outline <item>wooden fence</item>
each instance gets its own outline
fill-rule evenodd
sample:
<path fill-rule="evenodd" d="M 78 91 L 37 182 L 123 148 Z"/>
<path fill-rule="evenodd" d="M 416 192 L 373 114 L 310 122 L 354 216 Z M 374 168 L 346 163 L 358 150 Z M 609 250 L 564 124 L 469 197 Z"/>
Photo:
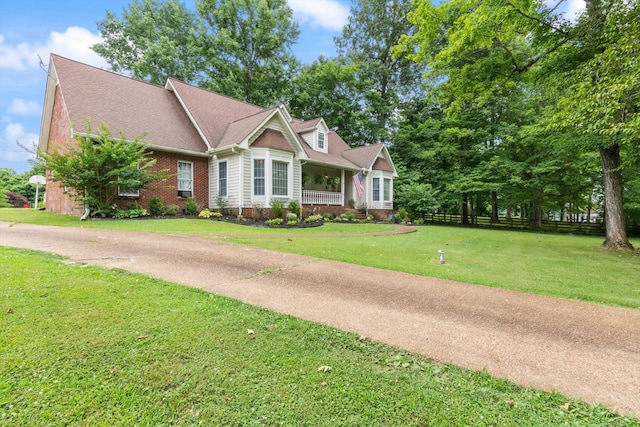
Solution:
<path fill-rule="evenodd" d="M 530 223 L 528 219 L 500 217 L 497 223 L 491 221 L 491 217 L 469 216 L 469 222 L 468 226 L 472 227 L 491 228 L 499 228 L 519 230 L 544 231 L 549 232 L 601 236 L 605 236 L 605 225 L 601 222 L 596 223 L 556 221 L 544 220 L 542 223 L 542 228 L 536 228 Z M 425 223 L 457 225 L 462 225 L 461 220 L 461 215 L 449 214 L 432 214 L 424 218 Z M 628 231 L 630 235 L 638 235 L 640 230 L 635 229 L 638 227 L 629 227 Z"/>

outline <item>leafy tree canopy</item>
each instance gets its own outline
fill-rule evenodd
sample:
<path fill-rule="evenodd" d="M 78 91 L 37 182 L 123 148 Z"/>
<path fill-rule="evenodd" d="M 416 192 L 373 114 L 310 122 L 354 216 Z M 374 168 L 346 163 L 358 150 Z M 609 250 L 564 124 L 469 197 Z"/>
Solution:
<path fill-rule="evenodd" d="M 292 19 L 292 11 L 287 5 L 285 0 L 197 0 L 196 11 L 190 11 L 179 0 L 135 0 L 119 17 L 110 11 L 97 25 L 105 42 L 94 45 L 93 49 L 108 61 L 114 71 L 131 73 L 134 77 L 158 84 L 164 84 L 168 77 L 174 77 L 188 83 L 204 87 L 229 96 L 264 106 L 280 101 L 287 82 L 297 67 L 297 62 L 290 49 L 300 35 L 297 25 Z"/>

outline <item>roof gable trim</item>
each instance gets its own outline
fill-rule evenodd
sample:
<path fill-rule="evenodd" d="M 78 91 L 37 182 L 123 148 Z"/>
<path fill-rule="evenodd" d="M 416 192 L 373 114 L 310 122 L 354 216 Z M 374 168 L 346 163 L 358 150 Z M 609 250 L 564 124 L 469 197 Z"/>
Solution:
<path fill-rule="evenodd" d="M 196 129 L 198 133 L 207 146 L 207 151 L 211 151 L 212 147 L 210 143 L 204 134 L 202 130 L 186 105 L 175 87 L 171 82 L 171 78 L 168 78 L 164 88 L 172 92 L 173 92 L 182 108 L 183 108 L 185 112 Z"/>

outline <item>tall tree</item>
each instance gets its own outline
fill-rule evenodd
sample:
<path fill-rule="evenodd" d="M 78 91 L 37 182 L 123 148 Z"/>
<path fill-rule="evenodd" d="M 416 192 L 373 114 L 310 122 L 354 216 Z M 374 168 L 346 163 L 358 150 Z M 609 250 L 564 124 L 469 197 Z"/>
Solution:
<path fill-rule="evenodd" d="M 130 73 L 134 78 L 157 84 L 164 84 L 169 76 L 186 82 L 197 84 L 204 77 L 203 73 L 206 62 L 211 60 L 204 57 L 198 40 L 204 30 L 201 20 L 177 0 L 135 0 L 128 7 L 123 9 L 121 19 L 112 12 L 107 10 L 106 18 L 96 24 L 104 41 L 91 47 L 110 64 L 113 71 Z"/>
<path fill-rule="evenodd" d="M 417 0 L 417 9 L 409 18 L 419 28 L 416 33 L 405 37 L 398 51 L 419 62 L 426 63 L 445 78 L 459 75 L 455 70 L 482 65 L 487 54 L 495 57 L 491 67 L 477 68 L 475 82 L 486 90 L 492 86 L 509 84 L 532 72 L 545 81 L 545 87 L 554 89 L 547 101 L 551 104 L 545 129 L 558 131 L 574 128 L 584 143 L 583 149 L 594 149 L 599 152 L 603 167 L 607 237 L 603 245 L 610 248 L 632 248 L 626 236 L 623 209 L 620 148 L 638 148 L 640 141 L 638 133 L 640 86 L 639 46 L 640 42 L 638 0 L 589 0 L 587 10 L 575 24 L 565 21 L 554 7 L 547 7 L 541 2 L 530 0 L 517 1 L 493 0 L 482 1 L 452 0 L 436 7 L 429 0 Z"/>
<path fill-rule="evenodd" d="M 210 77 L 205 86 L 215 91 L 259 105 L 266 105 L 282 99 L 283 89 L 297 68 L 297 61 L 291 51 L 299 35 L 298 25 L 292 20 L 293 12 L 284 0 L 197 0 L 198 12 L 207 23 L 209 30 L 203 41 L 204 53 L 205 57 L 217 57 L 221 62 L 207 71 Z"/>
<path fill-rule="evenodd" d="M 328 126 L 337 131 L 346 142 L 353 146 L 362 145 L 371 133 L 370 123 L 358 104 L 358 98 L 360 91 L 360 83 L 356 77 L 357 64 L 345 64 L 344 58 L 328 59 L 321 56 L 311 64 L 303 66 L 298 74 L 291 80 L 287 90 L 287 105 L 292 116 L 307 120 L 319 117 L 323 117 Z"/>
<path fill-rule="evenodd" d="M 347 58 L 350 63 L 358 65 L 356 77 L 363 83 L 361 103 L 377 128 L 367 142 L 389 142 L 389 134 L 393 127 L 392 119 L 400 103 L 408 97 L 420 92 L 420 77 L 424 67 L 401 56 L 393 56 L 392 49 L 399 41 L 402 34 L 413 34 L 414 26 L 407 18 L 407 14 L 414 8 L 412 0 L 355 0 L 348 23 L 343 29 L 342 36 L 335 39 L 339 54 Z"/>
<path fill-rule="evenodd" d="M 114 71 L 131 73 L 135 78 L 163 85 L 168 77 L 173 77 L 188 83 L 204 87 L 226 95 L 260 105 L 270 105 L 281 100 L 288 81 L 297 68 L 297 62 L 291 51 L 291 46 L 296 42 L 299 32 L 297 25 L 292 19 L 292 11 L 287 5 L 285 0 L 196 0 L 196 11 L 191 11 L 178 0 L 133 0 L 132 4 L 124 9 L 120 18 L 109 10 L 105 19 L 97 24 L 104 42 L 92 46 L 94 50 L 108 61 Z"/>

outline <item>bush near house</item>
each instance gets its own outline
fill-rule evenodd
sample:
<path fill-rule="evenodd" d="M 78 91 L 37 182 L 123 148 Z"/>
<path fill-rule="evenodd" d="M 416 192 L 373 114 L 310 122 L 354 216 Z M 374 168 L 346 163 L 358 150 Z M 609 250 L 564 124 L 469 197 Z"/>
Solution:
<path fill-rule="evenodd" d="M 21 208 L 25 206 L 30 204 L 29 200 L 24 196 L 18 193 L 9 191 L 9 192 L 4 193 L 6 197 L 7 203 L 16 208 Z"/>

